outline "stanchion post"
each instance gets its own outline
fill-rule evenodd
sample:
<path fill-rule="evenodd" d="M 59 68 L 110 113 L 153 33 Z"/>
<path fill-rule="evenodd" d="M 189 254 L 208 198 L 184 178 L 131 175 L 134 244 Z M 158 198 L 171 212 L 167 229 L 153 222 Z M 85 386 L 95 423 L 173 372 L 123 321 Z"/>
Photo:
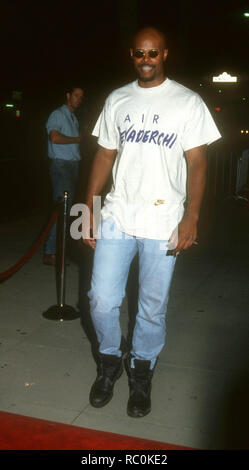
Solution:
<path fill-rule="evenodd" d="M 68 213 L 68 192 L 64 192 L 63 204 L 61 212 L 62 217 L 59 217 L 59 223 L 60 227 L 58 231 L 57 242 L 57 250 L 59 254 L 56 258 L 56 271 L 59 278 L 58 286 L 57 290 L 58 304 L 62 308 L 65 304 L 65 275 L 66 265 L 65 261 L 66 249 L 67 229 Z"/>
<path fill-rule="evenodd" d="M 64 191 L 64 196 L 59 207 L 59 211 L 57 225 L 57 236 L 56 259 L 56 279 L 57 301 L 57 305 L 51 306 L 47 311 L 43 313 L 43 317 L 47 319 L 58 321 L 71 320 L 79 318 L 79 314 L 74 308 L 70 306 L 65 304 L 65 299 L 66 259 L 67 234 L 69 215 L 68 192 Z"/>

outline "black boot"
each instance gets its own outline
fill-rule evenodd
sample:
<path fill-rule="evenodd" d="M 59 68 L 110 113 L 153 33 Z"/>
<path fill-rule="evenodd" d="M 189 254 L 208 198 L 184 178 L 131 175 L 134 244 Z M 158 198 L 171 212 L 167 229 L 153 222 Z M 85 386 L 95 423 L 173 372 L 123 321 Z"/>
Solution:
<path fill-rule="evenodd" d="M 152 383 L 151 382 L 153 374 L 153 370 L 150 370 L 150 361 L 144 360 L 139 360 L 135 359 L 134 362 L 135 367 L 132 369 L 130 362 L 130 358 L 128 358 L 126 364 L 128 374 L 130 394 L 127 406 L 127 412 L 129 416 L 137 418 L 142 417 L 148 414 L 151 410 L 151 397 L 150 399 Z"/>
<path fill-rule="evenodd" d="M 111 399 L 113 395 L 113 391 L 114 385 L 117 379 L 122 375 L 123 369 L 122 357 L 118 357 L 113 355 L 99 354 L 99 358 L 98 371 L 97 377 L 91 389 L 89 398 L 91 406 L 98 408 L 105 406 Z"/>

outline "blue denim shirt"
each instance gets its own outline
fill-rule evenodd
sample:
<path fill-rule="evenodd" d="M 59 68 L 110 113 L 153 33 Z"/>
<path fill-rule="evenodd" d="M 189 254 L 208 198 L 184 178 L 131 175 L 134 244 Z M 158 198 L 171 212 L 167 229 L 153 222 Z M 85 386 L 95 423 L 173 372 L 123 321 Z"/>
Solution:
<path fill-rule="evenodd" d="M 69 108 L 65 105 L 63 105 L 51 113 L 46 124 L 46 128 L 49 135 L 52 130 L 57 130 L 62 134 L 69 137 L 79 137 L 79 125 L 78 120 L 74 114 L 70 112 Z M 48 138 L 48 154 L 49 158 L 54 159 L 59 159 L 75 161 L 79 161 L 81 157 L 80 154 L 79 144 L 58 144 L 52 143 Z"/>

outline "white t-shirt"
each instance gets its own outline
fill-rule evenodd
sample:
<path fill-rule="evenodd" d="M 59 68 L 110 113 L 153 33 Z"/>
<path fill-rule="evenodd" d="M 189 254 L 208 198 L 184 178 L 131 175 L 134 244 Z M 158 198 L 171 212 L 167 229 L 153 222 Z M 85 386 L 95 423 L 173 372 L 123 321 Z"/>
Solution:
<path fill-rule="evenodd" d="M 160 86 L 142 89 L 136 81 L 114 91 L 107 98 L 103 109 L 93 130 L 93 135 L 97 136 L 99 145 L 108 149 L 117 149 L 117 154 L 113 169 L 113 184 L 111 190 L 106 197 L 102 213 L 103 218 L 112 217 L 121 231 L 139 237 L 164 240 L 168 240 L 183 216 L 186 193 L 186 163 L 184 152 L 195 147 L 205 144 L 209 144 L 221 137 L 210 113 L 205 104 L 199 95 L 174 81 L 167 78 Z"/>

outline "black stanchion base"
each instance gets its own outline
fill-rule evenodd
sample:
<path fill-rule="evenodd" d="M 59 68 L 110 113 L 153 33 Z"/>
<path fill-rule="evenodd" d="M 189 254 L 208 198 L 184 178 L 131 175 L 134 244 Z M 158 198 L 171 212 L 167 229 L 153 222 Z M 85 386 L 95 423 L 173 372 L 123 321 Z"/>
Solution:
<path fill-rule="evenodd" d="M 44 318 L 55 321 L 67 321 L 76 319 L 80 317 L 80 313 L 78 312 L 72 307 L 68 305 L 58 306 L 60 305 L 55 305 L 50 307 L 47 311 L 42 314 Z"/>

